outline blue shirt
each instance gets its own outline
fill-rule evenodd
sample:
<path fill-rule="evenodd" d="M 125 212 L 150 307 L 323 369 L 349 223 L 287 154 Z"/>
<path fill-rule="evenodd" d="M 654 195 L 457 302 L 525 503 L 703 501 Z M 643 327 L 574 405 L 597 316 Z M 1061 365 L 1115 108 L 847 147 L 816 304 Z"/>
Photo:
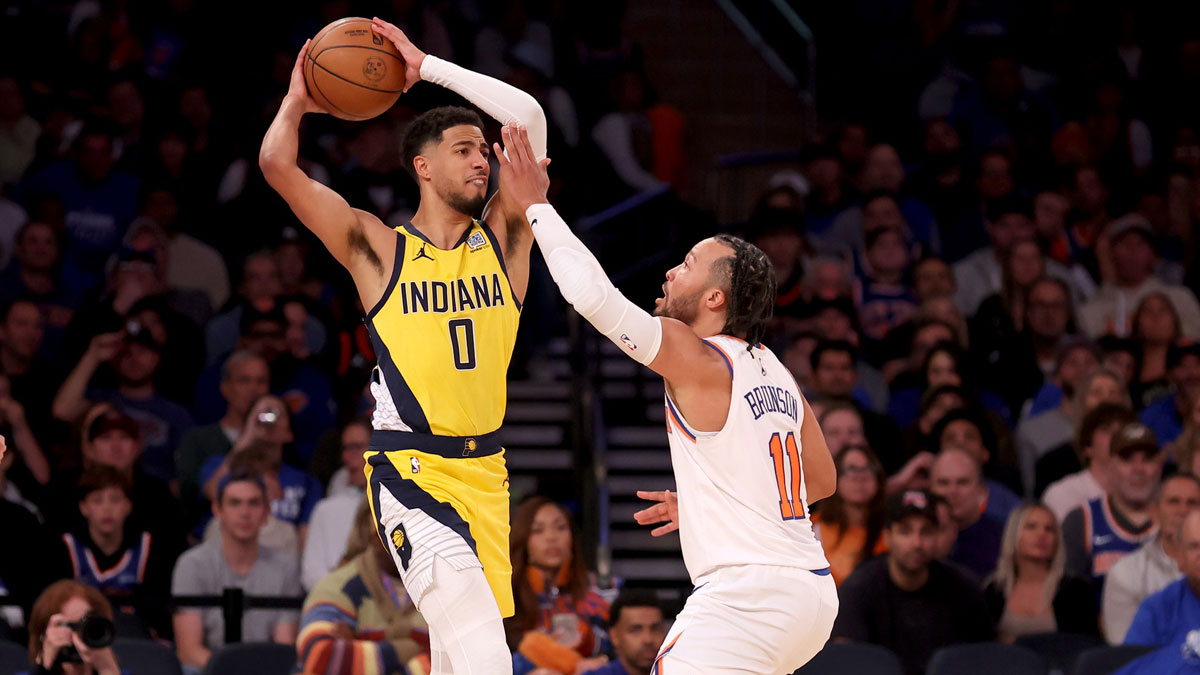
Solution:
<path fill-rule="evenodd" d="M 1195 673 L 1200 671 L 1200 653 L 1195 646 L 1200 640 L 1200 599 L 1188 584 L 1186 577 L 1170 584 L 1160 591 L 1148 597 L 1139 608 L 1125 639 L 1125 644 L 1163 647 L 1157 651 L 1132 662 L 1119 672 L 1123 675 L 1146 674 Z M 1188 640 L 1191 633 L 1197 634 Z"/>
<path fill-rule="evenodd" d="M 316 478 L 296 468 L 284 464 L 279 467 L 278 479 L 283 495 L 271 502 L 271 515 L 281 520 L 297 526 L 307 524 L 315 505 L 323 496 L 323 490 Z M 200 470 L 200 485 L 205 484 L 216 472 L 225 457 L 213 456 L 206 461 Z"/>
<path fill-rule="evenodd" d="M 1141 422 L 1153 430 L 1160 445 L 1172 442 L 1178 439 L 1182 432 L 1182 422 L 1177 413 L 1176 404 L 1176 395 L 1172 394 L 1156 401 L 1147 406 L 1139 416 Z"/>
<path fill-rule="evenodd" d="M 612 660 L 603 667 L 585 672 L 584 675 L 631 675 L 623 666 L 619 660 Z"/>
<path fill-rule="evenodd" d="M 1050 381 L 1046 381 L 1035 394 L 1033 398 L 1027 415 L 1031 418 L 1042 413 L 1059 407 L 1062 402 L 1063 393 L 1061 388 L 1056 384 Z"/>
<path fill-rule="evenodd" d="M 141 431 L 144 450 L 140 460 L 143 469 L 149 474 L 165 482 L 169 482 L 175 479 L 174 453 L 184 435 L 193 425 L 192 415 L 184 407 L 158 394 L 144 399 L 130 398 L 115 390 L 91 390 L 86 395 L 87 400 L 112 402 L 120 407 L 126 414 L 137 422 Z"/>

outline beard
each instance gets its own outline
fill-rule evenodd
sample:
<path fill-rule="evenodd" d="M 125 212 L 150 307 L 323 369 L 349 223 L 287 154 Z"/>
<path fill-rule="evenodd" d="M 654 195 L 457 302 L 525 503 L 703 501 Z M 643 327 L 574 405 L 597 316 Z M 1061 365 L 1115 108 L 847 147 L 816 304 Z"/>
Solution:
<path fill-rule="evenodd" d="M 471 217 L 476 217 L 480 215 L 486 202 L 486 193 L 475 195 L 474 196 L 451 190 L 447 190 L 440 195 L 445 202 L 453 209 L 464 215 Z"/>
<path fill-rule="evenodd" d="M 698 314 L 698 300 L 700 291 L 689 295 L 665 299 L 661 307 L 654 312 L 655 315 L 675 319 L 690 326 Z"/>

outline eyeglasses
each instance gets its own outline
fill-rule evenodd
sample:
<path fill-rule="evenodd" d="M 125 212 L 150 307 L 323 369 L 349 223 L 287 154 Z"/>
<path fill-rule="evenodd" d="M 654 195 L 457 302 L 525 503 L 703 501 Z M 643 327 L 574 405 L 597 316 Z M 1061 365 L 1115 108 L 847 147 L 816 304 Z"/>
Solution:
<path fill-rule="evenodd" d="M 870 466 L 849 465 L 841 467 L 842 473 L 846 475 L 873 475 L 873 471 Z"/>

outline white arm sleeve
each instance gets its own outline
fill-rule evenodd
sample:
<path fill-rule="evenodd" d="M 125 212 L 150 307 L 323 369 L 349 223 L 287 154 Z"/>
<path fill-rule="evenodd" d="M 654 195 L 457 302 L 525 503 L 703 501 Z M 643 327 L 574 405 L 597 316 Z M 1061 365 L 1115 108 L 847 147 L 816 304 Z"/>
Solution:
<path fill-rule="evenodd" d="M 662 328 L 660 320 L 630 302 L 611 282 L 594 256 L 573 233 L 550 204 L 536 204 L 527 208 L 526 215 L 552 276 L 565 300 L 570 304 L 601 333 L 637 362 L 647 366 L 655 359 L 661 346 Z"/>
<path fill-rule="evenodd" d="M 421 78 L 449 89 L 462 96 L 502 124 L 516 123 L 526 126 L 537 160 L 547 157 L 547 124 L 545 115 L 540 105 L 531 95 L 497 79 L 472 71 L 431 55 L 426 55 L 420 69 Z"/>

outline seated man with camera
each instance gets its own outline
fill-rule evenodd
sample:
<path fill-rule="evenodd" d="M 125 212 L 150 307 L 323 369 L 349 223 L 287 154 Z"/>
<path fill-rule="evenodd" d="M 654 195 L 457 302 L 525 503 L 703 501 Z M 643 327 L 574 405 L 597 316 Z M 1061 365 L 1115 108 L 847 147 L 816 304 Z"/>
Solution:
<path fill-rule="evenodd" d="M 24 675 L 124 675 L 111 648 L 115 633 L 112 621 L 113 611 L 108 602 L 98 590 L 74 580 L 61 580 L 49 586 L 37 600 L 31 613 L 29 628 L 30 639 L 29 649 L 32 668 Z"/>

